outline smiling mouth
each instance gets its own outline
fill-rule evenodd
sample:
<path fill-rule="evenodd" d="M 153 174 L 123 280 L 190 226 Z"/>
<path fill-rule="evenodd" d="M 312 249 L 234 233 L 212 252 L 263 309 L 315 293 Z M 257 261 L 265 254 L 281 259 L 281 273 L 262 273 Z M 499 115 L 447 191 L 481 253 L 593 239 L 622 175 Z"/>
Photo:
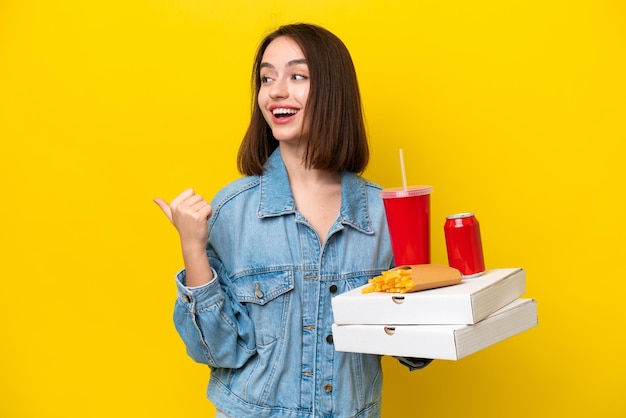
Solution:
<path fill-rule="evenodd" d="M 274 117 L 278 118 L 282 118 L 289 117 L 294 115 L 299 111 L 298 109 L 286 108 L 277 108 L 272 110 L 272 113 Z"/>

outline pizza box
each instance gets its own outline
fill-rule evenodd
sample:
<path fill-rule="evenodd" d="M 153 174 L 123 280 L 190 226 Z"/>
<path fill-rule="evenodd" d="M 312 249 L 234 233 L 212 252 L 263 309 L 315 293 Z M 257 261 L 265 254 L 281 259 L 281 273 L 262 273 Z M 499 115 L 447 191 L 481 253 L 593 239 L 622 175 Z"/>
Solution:
<path fill-rule="evenodd" d="M 385 325 L 396 324 L 475 324 L 492 313 L 522 296 L 525 292 L 525 271 L 521 268 L 489 269 L 478 277 L 464 278 L 459 284 L 409 293 L 387 293 L 383 292 L 361 293 L 365 285 L 336 296 L 332 300 L 334 323 L 341 325 L 354 324 L 364 325 L 371 324 Z"/>
<path fill-rule="evenodd" d="M 535 300 L 520 298 L 493 313 L 483 320 L 473 325 L 345 325 L 332 324 L 333 340 L 337 351 L 448 360 L 458 360 L 536 326 L 538 322 L 537 313 L 537 304 Z"/>

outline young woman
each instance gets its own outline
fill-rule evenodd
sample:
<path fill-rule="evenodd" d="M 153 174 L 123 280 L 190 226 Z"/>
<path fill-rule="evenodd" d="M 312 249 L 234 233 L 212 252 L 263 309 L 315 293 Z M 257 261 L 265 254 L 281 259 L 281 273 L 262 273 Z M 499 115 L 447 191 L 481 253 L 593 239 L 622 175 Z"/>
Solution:
<path fill-rule="evenodd" d="M 394 265 L 379 187 L 358 176 L 365 168 L 369 157 L 356 74 L 347 48 L 334 34 L 313 24 L 284 25 L 265 38 L 257 51 L 253 73 L 256 94 L 250 125 L 241 145 L 237 163 L 244 176 L 225 187 L 209 203 L 189 188 L 169 203 L 154 199 L 179 232 L 185 268 L 177 276 L 178 295 L 173 319 L 192 359 L 211 366 L 208 396 L 218 410 L 218 417 L 380 417 L 382 376 L 379 356 L 335 351 L 333 347 L 331 297 L 359 286 Z"/>

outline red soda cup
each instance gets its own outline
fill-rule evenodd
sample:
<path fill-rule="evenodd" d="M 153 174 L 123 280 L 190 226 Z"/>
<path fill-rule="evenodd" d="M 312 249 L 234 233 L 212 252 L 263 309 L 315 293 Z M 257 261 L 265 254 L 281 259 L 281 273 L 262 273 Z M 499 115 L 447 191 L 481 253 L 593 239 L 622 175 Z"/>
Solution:
<path fill-rule="evenodd" d="M 430 264 L 430 195 L 434 189 L 430 186 L 410 186 L 406 188 L 401 187 L 384 189 L 379 192 L 379 196 L 383 199 L 387 223 L 389 230 L 393 254 L 396 266 L 416 264 Z"/>
<path fill-rule="evenodd" d="M 479 223 L 474 214 L 469 212 L 447 216 L 444 229 L 448 260 L 449 266 L 458 269 L 465 278 L 475 277 L 481 274 L 485 271 L 485 267 Z"/>

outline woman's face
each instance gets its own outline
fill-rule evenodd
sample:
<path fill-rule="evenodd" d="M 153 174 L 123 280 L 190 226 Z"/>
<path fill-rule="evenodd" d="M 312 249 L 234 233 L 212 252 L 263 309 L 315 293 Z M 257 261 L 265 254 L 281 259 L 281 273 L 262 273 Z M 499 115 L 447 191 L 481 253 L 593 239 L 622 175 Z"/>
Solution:
<path fill-rule="evenodd" d="M 258 104 L 263 115 L 271 129 L 274 137 L 279 141 L 299 142 L 298 141 L 305 127 L 304 113 L 310 86 L 308 65 L 301 49 L 294 41 L 286 37 L 279 37 L 271 42 L 265 50 L 261 61 L 260 72 L 261 85 L 258 95 Z"/>

